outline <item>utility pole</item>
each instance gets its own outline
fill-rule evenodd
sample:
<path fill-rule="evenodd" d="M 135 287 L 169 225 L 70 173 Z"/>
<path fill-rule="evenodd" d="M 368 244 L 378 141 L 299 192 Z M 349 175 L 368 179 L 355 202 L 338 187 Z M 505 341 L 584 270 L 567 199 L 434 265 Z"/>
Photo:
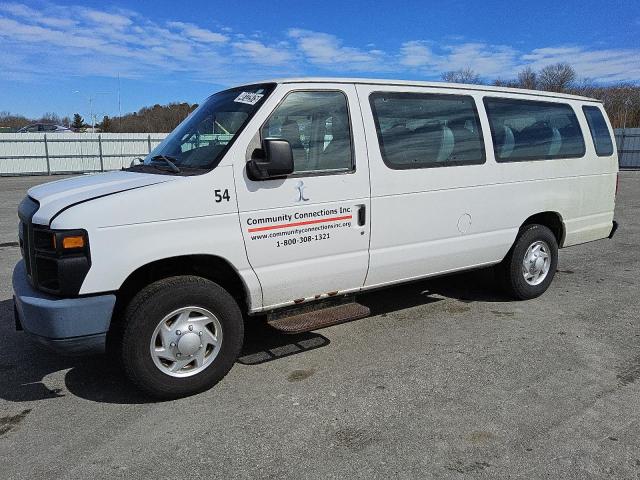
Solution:
<path fill-rule="evenodd" d="M 93 103 L 97 95 L 110 95 L 112 92 L 96 92 L 86 97 L 89 104 L 90 115 L 91 127 L 91 132 L 95 134 L 95 116 L 93 110 Z M 72 93 L 83 94 L 78 89 L 72 92 Z"/>
<path fill-rule="evenodd" d="M 118 124 L 119 122 L 118 129 L 120 133 L 122 131 L 121 124 L 122 119 L 121 104 L 121 89 L 120 76 L 119 72 L 117 77 L 118 83 L 117 97 L 118 105 Z"/>

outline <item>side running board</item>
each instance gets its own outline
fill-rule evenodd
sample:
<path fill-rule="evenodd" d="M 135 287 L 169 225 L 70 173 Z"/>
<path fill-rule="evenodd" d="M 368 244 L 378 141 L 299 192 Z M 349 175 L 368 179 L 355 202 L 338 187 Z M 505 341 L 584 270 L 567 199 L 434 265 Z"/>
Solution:
<path fill-rule="evenodd" d="M 314 330 L 338 324 L 363 318 L 369 316 L 371 312 L 369 308 L 356 302 L 350 302 L 338 305 L 325 307 L 303 312 L 292 312 L 287 315 L 268 319 L 267 323 L 274 328 L 286 333 L 295 334 Z"/>

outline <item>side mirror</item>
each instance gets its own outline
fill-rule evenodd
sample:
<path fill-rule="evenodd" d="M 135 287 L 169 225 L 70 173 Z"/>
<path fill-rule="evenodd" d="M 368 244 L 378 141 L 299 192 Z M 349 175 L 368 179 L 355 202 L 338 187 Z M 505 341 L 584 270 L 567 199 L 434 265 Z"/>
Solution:
<path fill-rule="evenodd" d="M 287 140 L 279 139 L 268 139 L 263 139 L 262 148 L 254 150 L 252 157 L 247 164 L 247 172 L 250 179 L 255 180 L 263 180 L 287 176 L 294 171 L 293 153 L 290 144 Z"/>

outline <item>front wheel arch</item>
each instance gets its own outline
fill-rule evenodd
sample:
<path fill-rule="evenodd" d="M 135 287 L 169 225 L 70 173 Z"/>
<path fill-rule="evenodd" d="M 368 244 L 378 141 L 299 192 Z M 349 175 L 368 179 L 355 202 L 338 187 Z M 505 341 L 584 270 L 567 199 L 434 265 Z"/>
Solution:
<path fill-rule="evenodd" d="M 119 357 L 119 342 L 124 326 L 124 311 L 135 296 L 147 286 L 164 279 L 177 276 L 197 276 L 214 282 L 227 291 L 233 297 L 243 314 L 247 312 L 250 304 L 249 291 L 246 284 L 235 268 L 224 258 L 211 255 L 184 255 L 157 260 L 141 266 L 132 272 L 125 280 L 116 293 L 116 301 L 106 343 L 107 351 L 114 359 Z"/>
<path fill-rule="evenodd" d="M 241 276 L 231 263 L 220 256 L 195 254 L 197 255 L 185 255 L 160 259 L 141 266 L 132 272 L 124 281 L 116 293 L 118 299 L 116 308 L 125 306 L 135 294 L 148 285 L 156 281 L 173 276 L 188 275 L 195 275 L 215 282 L 231 294 L 238 303 L 241 308 L 246 310 L 250 302 L 248 288 Z"/>

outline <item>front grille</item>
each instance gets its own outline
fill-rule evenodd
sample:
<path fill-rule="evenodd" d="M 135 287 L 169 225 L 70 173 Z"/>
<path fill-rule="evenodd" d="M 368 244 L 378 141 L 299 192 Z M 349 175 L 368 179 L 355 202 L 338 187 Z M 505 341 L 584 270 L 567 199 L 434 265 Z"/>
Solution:
<path fill-rule="evenodd" d="M 74 296 L 78 294 L 91 265 L 87 232 L 83 230 L 64 230 L 70 234 L 82 235 L 85 240 L 85 247 L 76 251 L 63 252 L 59 247 L 64 231 L 52 231 L 47 226 L 34 224 L 32 220 L 39 207 L 38 203 L 27 196 L 21 203 L 18 212 L 20 223 L 19 232 L 20 244 L 28 279 L 33 287 L 50 294 L 61 296 Z"/>

